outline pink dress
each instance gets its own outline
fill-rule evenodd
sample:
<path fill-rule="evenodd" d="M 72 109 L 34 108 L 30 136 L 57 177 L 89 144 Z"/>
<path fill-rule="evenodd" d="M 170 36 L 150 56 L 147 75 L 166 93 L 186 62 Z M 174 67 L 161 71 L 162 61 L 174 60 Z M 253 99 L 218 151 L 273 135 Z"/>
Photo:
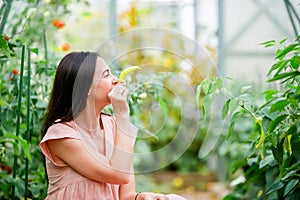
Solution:
<path fill-rule="evenodd" d="M 92 155 L 102 154 L 109 160 L 112 154 L 114 141 L 115 129 L 115 119 L 111 116 L 102 114 L 101 117 L 103 126 L 104 134 L 100 134 L 100 133 L 92 135 L 87 133 L 82 137 L 83 133 L 79 134 L 80 130 L 74 121 L 62 123 L 58 123 L 50 126 L 40 144 L 41 149 L 46 158 L 46 166 L 49 180 L 48 193 L 46 200 L 65 200 L 69 199 L 76 200 L 81 200 L 85 199 L 90 200 L 97 200 L 101 199 L 106 200 L 119 200 L 119 185 L 97 182 L 89 179 L 79 174 L 66 164 L 64 165 L 55 163 L 51 154 L 48 149 L 47 141 L 55 139 L 70 138 L 81 140 L 84 145 Z"/>

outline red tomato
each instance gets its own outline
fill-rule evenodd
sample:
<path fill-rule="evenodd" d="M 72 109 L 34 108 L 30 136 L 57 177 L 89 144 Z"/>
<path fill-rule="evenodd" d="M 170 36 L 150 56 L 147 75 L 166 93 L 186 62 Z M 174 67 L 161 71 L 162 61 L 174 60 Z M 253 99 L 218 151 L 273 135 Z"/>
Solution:
<path fill-rule="evenodd" d="M 4 39 L 7 41 L 11 40 L 10 39 L 10 37 L 6 35 L 5 34 Z"/>
<path fill-rule="evenodd" d="M 53 19 L 52 21 L 52 25 L 56 27 L 58 26 L 59 20 L 57 19 Z"/>
<path fill-rule="evenodd" d="M 17 69 L 13 69 L 12 72 L 12 74 L 16 75 L 20 73 L 19 72 Z"/>
<path fill-rule="evenodd" d="M 61 48 L 62 48 L 63 51 L 68 51 L 70 49 L 70 45 L 68 43 L 64 43 Z"/>
<path fill-rule="evenodd" d="M 57 24 L 57 28 L 60 29 L 64 28 L 65 24 L 65 22 L 63 21 L 59 21 Z"/>

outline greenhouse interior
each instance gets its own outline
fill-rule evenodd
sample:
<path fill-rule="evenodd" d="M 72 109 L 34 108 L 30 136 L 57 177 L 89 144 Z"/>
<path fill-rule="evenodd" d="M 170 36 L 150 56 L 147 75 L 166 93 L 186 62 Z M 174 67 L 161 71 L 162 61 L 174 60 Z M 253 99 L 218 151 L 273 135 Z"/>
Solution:
<path fill-rule="evenodd" d="M 0 0 L 0 65 L 0 95 L 0 199 L 78 199 L 141 200 L 145 199 L 192 200 L 251 200 L 300 199 L 300 4 L 298 0 L 106 0 Z M 42 143 L 43 137 L 52 126 L 73 123 L 88 107 L 90 98 L 89 93 L 79 92 L 84 104 L 83 111 L 74 111 L 76 94 L 75 84 L 78 78 L 85 83 L 90 76 L 84 70 L 82 80 L 75 75 L 74 86 L 58 89 L 62 95 L 69 96 L 71 118 L 62 115 L 51 124 L 45 127 L 50 106 L 64 106 L 55 100 L 55 84 L 64 58 L 73 53 L 94 52 L 98 56 L 92 69 L 97 70 L 99 57 L 106 64 L 113 87 L 105 96 L 111 102 L 104 105 L 96 126 L 101 128 L 99 137 L 104 137 L 104 149 L 110 141 L 102 121 L 102 113 L 114 120 L 112 154 L 97 152 L 108 161 L 93 160 L 97 165 L 110 167 L 109 172 L 116 170 L 115 178 L 120 174 L 126 174 L 131 177 L 126 183 L 113 180 L 108 173 L 101 178 L 91 178 L 90 165 L 81 162 L 73 165 L 72 161 L 80 158 L 79 151 L 65 158 L 65 153 L 72 151 L 63 145 L 55 158 L 45 157 L 44 143 L 51 157 L 54 146 L 73 139 L 65 136 Z M 68 184 L 57 186 L 55 175 L 47 173 L 50 166 L 62 169 L 66 167 L 82 178 L 107 188 L 118 188 L 109 195 L 92 189 L 88 193 L 100 194 L 100 196 L 78 196 L 65 193 L 63 197 L 53 196 L 55 192 L 67 191 Z M 122 127 L 118 129 L 119 118 L 118 101 L 126 102 L 126 114 L 130 124 L 136 127 L 137 134 L 122 136 Z M 129 137 L 133 140 L 127 144 L 129 154 L 117 159 L 118 149 Z M 129 163 L 135 173 L 124 172 L 121 165 L 114 166 L 114 162 Z M 117 100 L 116 88 L 123 89 L 127 93 Z M 98 89 L 106 88 L 100 85 L 105 78 L 100 78 Z M 63 167 L 51 159 L 62 161 Z M 97 157 L 86 151 L 92 159 Z"/>

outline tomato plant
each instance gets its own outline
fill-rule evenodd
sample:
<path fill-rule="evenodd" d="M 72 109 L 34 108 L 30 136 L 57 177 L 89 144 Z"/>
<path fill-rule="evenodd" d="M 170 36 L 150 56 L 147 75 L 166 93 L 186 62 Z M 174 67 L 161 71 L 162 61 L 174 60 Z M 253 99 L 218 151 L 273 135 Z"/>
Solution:
<path fill-rule="evenodd" d="M 41 199 L 46 195 L 47 189 L 43 158 L 38 145 L 41 139 L 40 129 L 42 117 L 46 107 L 52 81 L 59 55 L 51 50 L 60 42 L 53 39 L 49 39 L 48 35 L 55 35 L 59 34 L 58 30 L 68 25 L 63 20 L 70 12 L 68 5 L 73 1 L 63 0 L 58 2 L 54 1 L 34 1 L 30 0 L 22 1 L 2 0 L 0 4 L 1 8 L 0 16 L 1 20 L 0 29 L 0 73 L 1 77 L 0 84 L 0 154 L 0 199 L 11 199 L 28 197 L 32 199 Z M 56 18 L 60 19 L 54 28 L 52 25 L 52 20 Z"/>

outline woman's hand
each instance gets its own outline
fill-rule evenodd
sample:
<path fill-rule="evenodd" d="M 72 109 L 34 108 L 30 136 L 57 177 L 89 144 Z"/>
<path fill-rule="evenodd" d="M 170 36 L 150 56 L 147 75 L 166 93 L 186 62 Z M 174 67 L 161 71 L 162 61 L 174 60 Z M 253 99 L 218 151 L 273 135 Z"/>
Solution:
<path fill-rule="evenodd" d="M 178 195 L 174 194 L 167 194 L 167 195 L 155 193 L 147 192 L 142 192 L 141 194 L 140 192 L 136 198 L 136 200 L 186 200 L 186 199 Z"/>
<path fill-rule="evenodd" d="M 111 100 L 111 103 L 117 118 L 120 117 L 128 117 L 129 115 L 129 107 L 127 101 L 128 89 L 124 86 L 121 84 L 117 84 L 111 91 L 108 95 L 108 96 Z"/>
<path fill-rule="evenodd" d="M 139 193 L 136 199 L 137 200 L 170 200 L 165 196 L 167 195 L 162 194 L 147 192 L 141 192 L 143 193 Z"/>

